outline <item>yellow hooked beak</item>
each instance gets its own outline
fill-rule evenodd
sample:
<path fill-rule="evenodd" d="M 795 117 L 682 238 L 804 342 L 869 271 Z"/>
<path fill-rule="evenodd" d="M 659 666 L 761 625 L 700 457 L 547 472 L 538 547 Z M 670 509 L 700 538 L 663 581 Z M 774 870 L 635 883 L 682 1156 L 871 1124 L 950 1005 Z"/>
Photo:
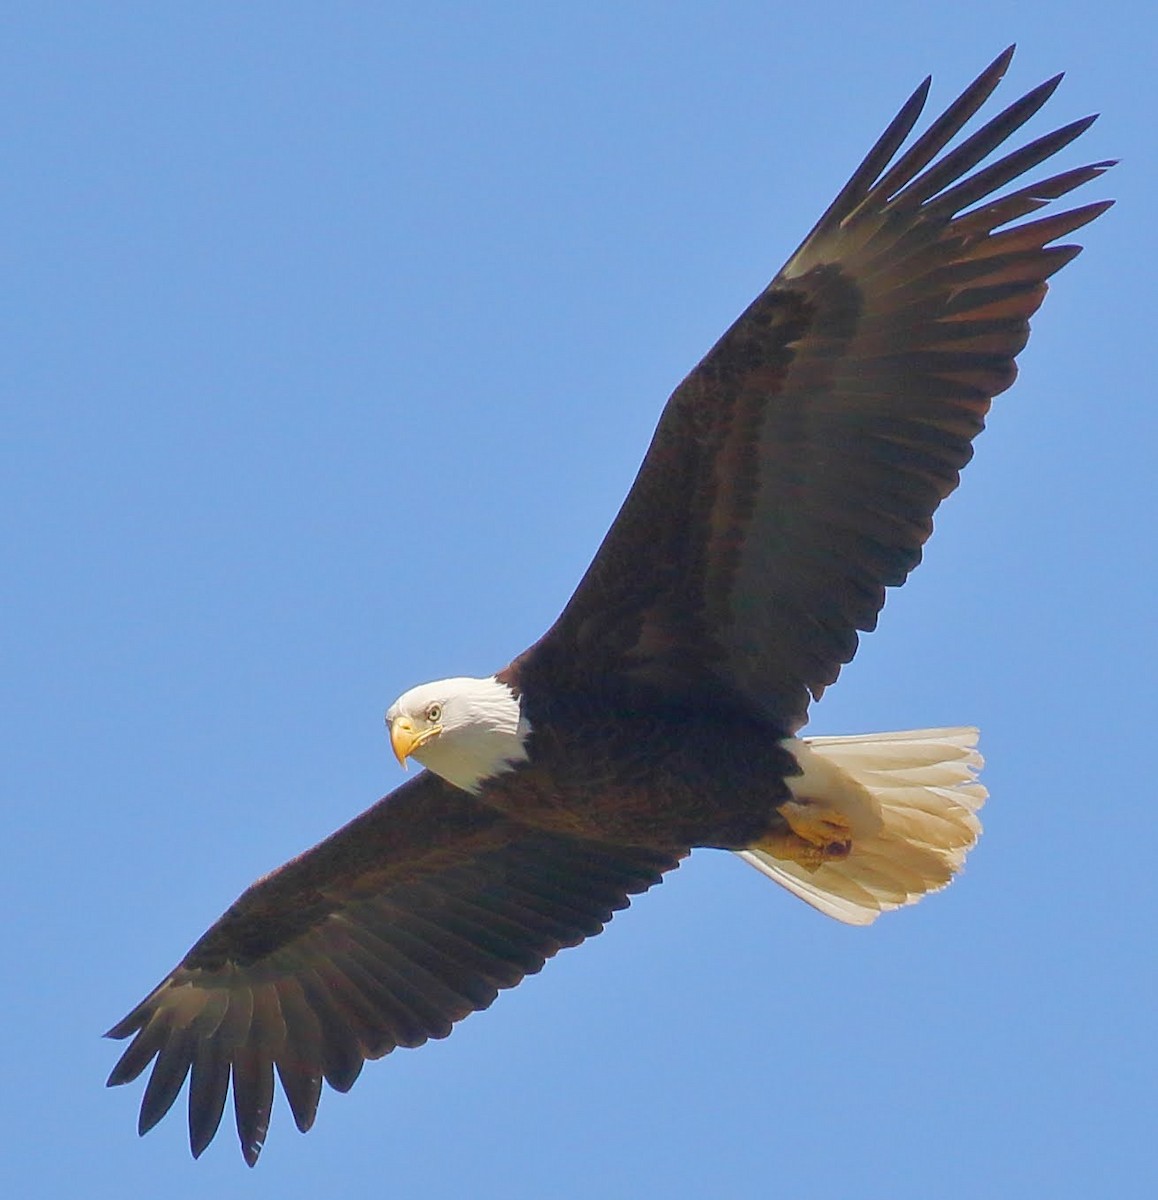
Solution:
<path fill-rule="evenodd" d="M 414 723 L 409 717 L 403 715 L 394 719 L 390 725 L 390 738 L 393 751 L 399 763 L 405 768 L 407 764 L 407 759 L 428 742 L 439 735 L 442 731 L 441 725 L 431 725 L 421 730 L 417 729 Z"/>

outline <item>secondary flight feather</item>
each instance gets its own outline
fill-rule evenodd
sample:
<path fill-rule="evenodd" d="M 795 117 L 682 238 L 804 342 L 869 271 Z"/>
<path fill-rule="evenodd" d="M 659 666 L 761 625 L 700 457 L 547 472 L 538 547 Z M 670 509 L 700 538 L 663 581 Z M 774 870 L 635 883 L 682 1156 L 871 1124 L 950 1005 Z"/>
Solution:
<path fill-rule="evenodd" d="M 836 679 L 894 588 L 917 566 L 938 505 L 956 486 L 993 397 L 1010 386 L 1048 279 L 1080 251 L 1059 241 L 1109 208 L 1109 200 L 1057 211 L 1051 205 L 1113 164 L 1080 166 L 1001 192 L 1085 132 L 1094 118 L 1075 121 L 984 164 L 1049 99 L 1061 77 L 1045 82 L 949 148 L 999 83 L 1013 54 L 1008 49 L 904 151 L 927 97 L 929 79 L 915 91 L 787 264 L 670 397 L 631 491 L 577 590 L 550 631 L 493 677 L 442 680 L 407 691 L 386 714 L 394 753 L 428 768 L 329 838 L 250 887 L 150 995 L 108 1033 L 130 1041 L 108 1082 L 123 1085 L 151 1067 L 138 1123 L 143 1134 L 169 1110 L 188 1079 L 190 1148 L 199 1156 L 217 1132 L 230 1088 L 242 1155 L 253 1166 L 266 1139 L 277 1075 L 299 1130 L 313 1124 L 323 1083 L 348 1091 L 365 1061 L 442 1036 L 559 951 L 590 936 L 698 846 L 732 850 L 823 913 L 859 925 L 948 884 L 979 835 L 976 730 L 960 728 L 840 738 L 798 738 L 812 700 Z"/>

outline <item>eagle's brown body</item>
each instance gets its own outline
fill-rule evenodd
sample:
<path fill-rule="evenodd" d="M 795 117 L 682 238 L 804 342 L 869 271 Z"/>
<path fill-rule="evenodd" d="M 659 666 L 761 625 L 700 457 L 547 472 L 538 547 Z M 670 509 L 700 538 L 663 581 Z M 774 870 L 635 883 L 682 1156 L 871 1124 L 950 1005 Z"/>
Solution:
<path fill-rule="evenodd" d="M 782 780 L 798 772 L 797 764 L 768 723 L 751 716 L 674 707 L 667 710 L 605 695 L 552 697 L 540 704 L 531 690 L 522 694 L 533 732 L 529 740 L 530 761 L 488 782 L 485 803 L 530 826 L 618 845 L 642 846 L 683 856 L 694 846 L 739 850 L 788 828 L 778 809 L 791 795 Z"/>
<path fill-rule="evenodd" d="M 190 1142 L 198 1155 L 216 1133 L 231 1085 L 242 1152 L 252 1166 L 265 1142 L 277 1074 L 301 1130 L 313 1123 L 323 1080 L 347 1090 L 366 1060 L 440 1036 L 565 947 L 591 935 L 697 845 L 733 849 L 800 897 L 838 919 L 860 924 L 946 884 L 978 836 L 975 730 L 952 729 L 850 738 L 794 740 L 810 705 L 854 656 L 860 632 L 873 629 L 886 594 L 918 564 L 938 504 L 955 488 L 994 395 L 1010 385 L 1048 278 L 1080 251 L 1057 241 L 1100 215 L 1107 202 L 1034 216 L 1111 165 L 1077 166 L 1025 185 L 1020 178 L 1081 135 L 1093 118 L 1074 122 L 981 166 L 1048 100 L 1058 80 L 1041 85 L 949 149 L 1001 79 L 1012 51 L 1001 56 L 904 152 L 929 83 L 913 95 L 788 263 L 670 398 L 632 490 L 579 587 L 550 631 L 497 676 L 419 698 L 415 688 L 391 708 L 391 741 L 432 766 L 313 849 L 253 885 L 110 1035 L 132 1039 L 108 1081 L 125 1084 L 153 1064 L 141 1107 L 141 1133 L 165 1115 L 188 1077 Z M 460 777 L 437 761 L 485 765 Z"/>

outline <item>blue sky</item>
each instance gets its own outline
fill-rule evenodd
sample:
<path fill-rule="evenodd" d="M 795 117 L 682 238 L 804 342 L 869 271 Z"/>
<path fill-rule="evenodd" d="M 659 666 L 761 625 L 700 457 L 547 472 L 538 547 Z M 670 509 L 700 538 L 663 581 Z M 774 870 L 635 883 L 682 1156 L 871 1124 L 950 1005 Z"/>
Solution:
<path fill-rule="evenodd" d="M 833 4 L 822 1 L 786 11 L 779 3 L 322 5 L 4 5 L 0 11 L 1 303 L 0 551 L 6 564 L 2 648 L 6 965 L 0 1009 L 7 1077 L 0 1189 L 10 1196 L 311 1196 L 698 1197 L 749 1194 L 803 1198 L 1145 1195 L 1153 1188 L 1154 806 L 1154 362 L 1155 26 L 1147 6 L 1115 3 Z M 251 880 L 319 839 L 401 781 L 380 724 L 387 704 L 413 682 L 496 669 L 541 633 L 570 594 L 627 489 L 666 395 L 780 265 L 917 82 L 931 70 L 937 110 L 1011 40 L 1022 46 L 1001 93 L 1007 101 L 1061 68 L 1070 74 L 1033 133 L 1101 109 L 1104 117 L 1063 161 L 1125 160 L 1082 198 L 1118 197 L 1045 303 L 1016 388 L 1003 397 L 920 568 L 815 715 L 816 733 L 977 723 L 988 762 L 987 835 L 948 893 L 858 932 L 825 920 L 729 856 L 702 852 L 610 926 L 438 1043 L 370 1065 L 349 1097 L 326 1093 L 314 1132 L 301 1138 L 280 1101 L 257 1173 L 245 1169 L 230 1130 L 193 1164 L 181 1114 L 137 1140 L 138 1087 L 103 1090 L 117 1049 L 98 1035 L 140 998 Z"/>

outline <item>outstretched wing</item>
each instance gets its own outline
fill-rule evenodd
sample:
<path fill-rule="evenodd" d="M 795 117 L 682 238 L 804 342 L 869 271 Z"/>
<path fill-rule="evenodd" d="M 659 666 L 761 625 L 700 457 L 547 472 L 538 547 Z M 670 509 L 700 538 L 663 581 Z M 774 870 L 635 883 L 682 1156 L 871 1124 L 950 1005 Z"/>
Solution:
<path fill-rule="evenodd" d="M 919 561 L 939 502 L 956 487 L 993 396 L 1009 386 L 1048 278 L 1081 249 L 1049 244 L 1096 218 L 1108 201 L 1025 222 L 1020 220 L 1103 172 L 1108 161 L 1064 172 L 995 200 L 992 194 L 1071 143 L 1094 119 L 1076 121 L 981 169 L 973 170 L 1046 102 L 1061 76 L 1030 92 L 934 163 L 998 84 L 1012 56 L 1012 48 L 997 59 L 904 154 L 892 162 L 923 108 L 930 80 L 918 88 L 790 261 L 672 395 L 628 498 L 575 594 L 552 630 L 513 665 L 524 682 L 541 671 L 561 687 L 610 681 L 676 702 L 732 703 L 793 732 L 806 721 L 809 697 L 818 697 L 856 652 L 859 631 L 873 630 L 888 587 L 901 585 Z"/>
<path fill-rule="evenodd" d="M 189 1076 L 189 1128 L 192 1153 L 198 1156 L 217 1132 L 232 1077 L 236 1123 L 245 1160 L 253 1166 L 265 1141 L 277 1072 L 299 1129 L 313 1125 L 323 1078 L 339 1092 L 351 1088 L 366 1060 L 447 1035 L 456 1021 L 491 1004 L 499 989 L 513 986 L 557 952 L 599 932 L 616 911 L 678 864 L 674 856 L 638 848 L 620 848 L 539 832 L 517 824 L 430 773 L 422 773 L 308 852 L 253 885 L 193 947 L 179 966 L 107 1036 L 133 1039 L 109 1077 L 109 1086 L 132 1081 L 155 1059 L 142 1102 L 138 1129 L 144 1134 L 166 1114 Z"/>

